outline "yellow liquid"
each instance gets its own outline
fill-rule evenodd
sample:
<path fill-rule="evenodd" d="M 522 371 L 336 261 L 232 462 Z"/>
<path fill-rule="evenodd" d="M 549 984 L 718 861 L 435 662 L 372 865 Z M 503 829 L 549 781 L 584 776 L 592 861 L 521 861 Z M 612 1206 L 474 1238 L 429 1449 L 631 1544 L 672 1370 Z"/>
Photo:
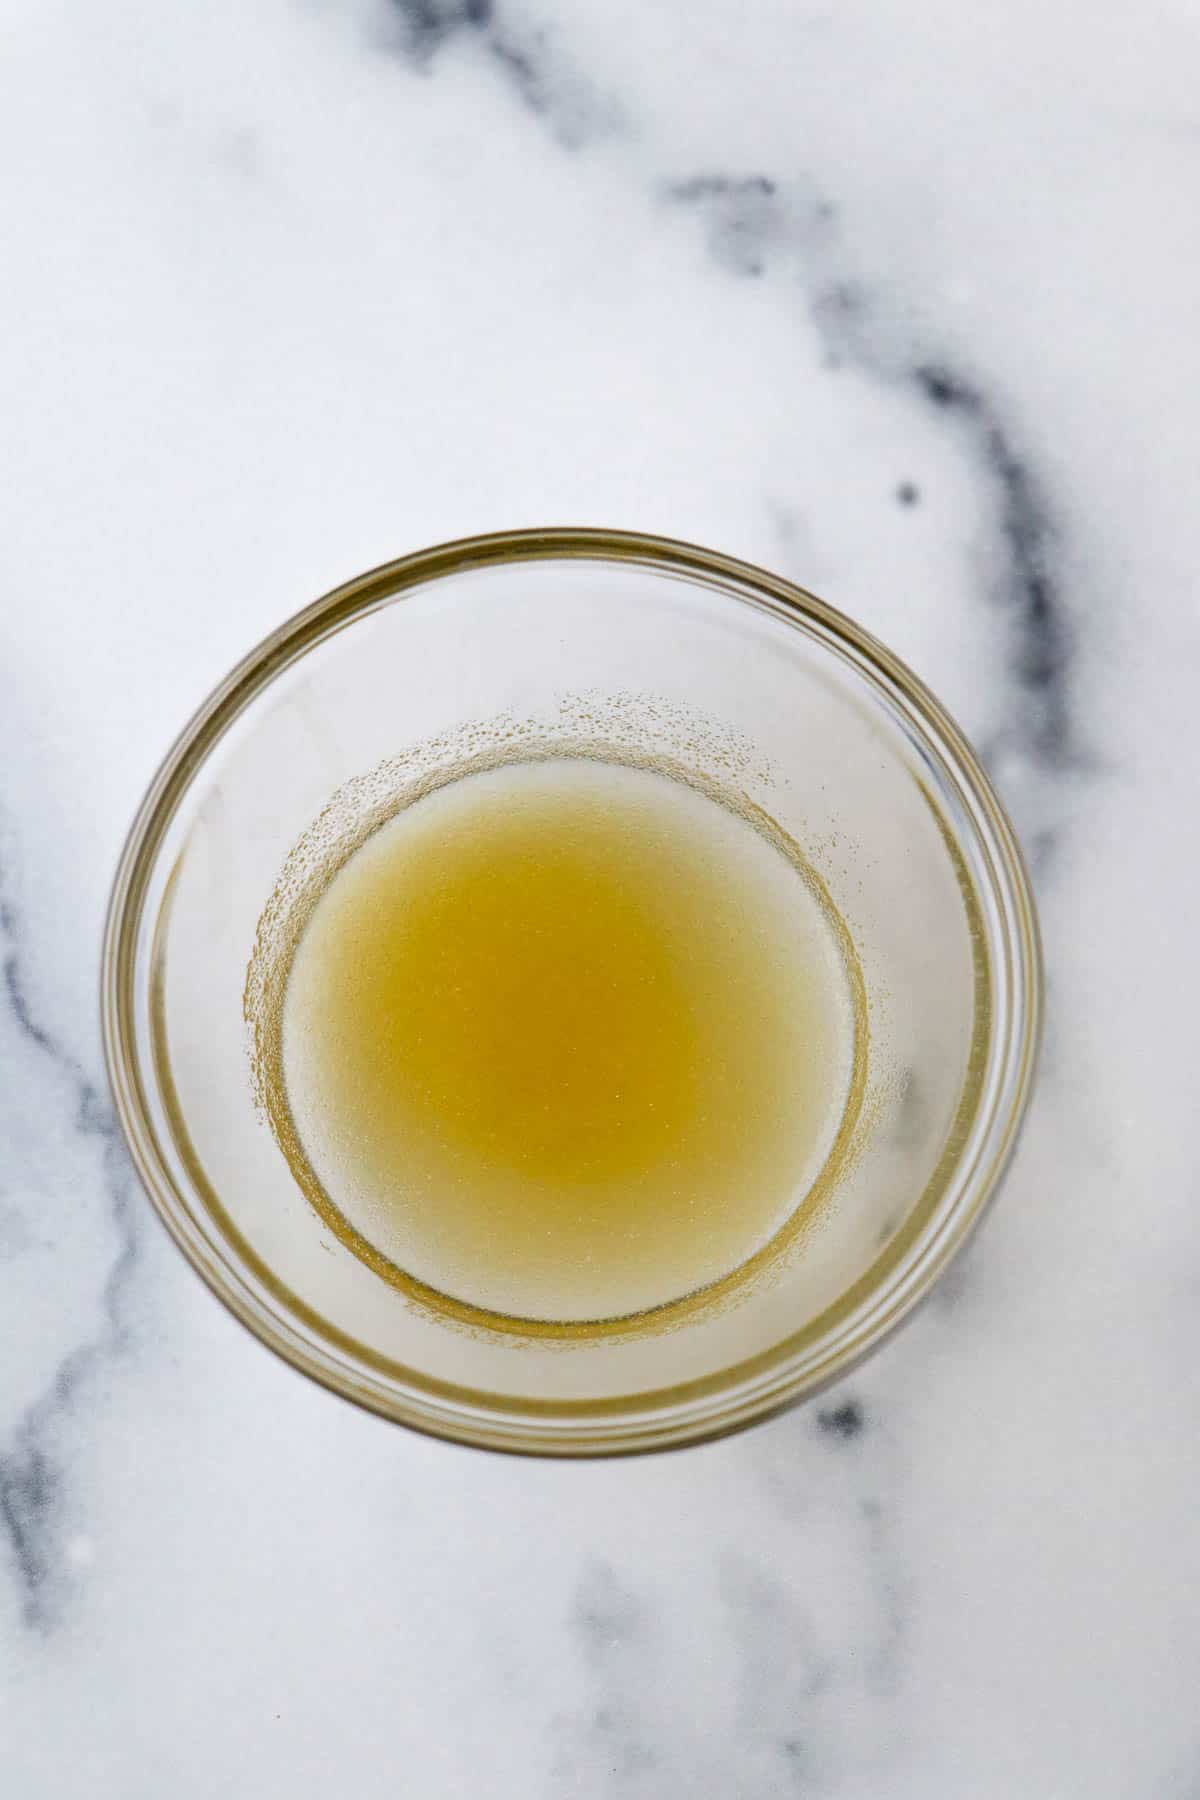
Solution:
<path fill-rule="evenodd" d="M 848 944 L 811 874 L 765 831 L 701 791 L 652 771 L 586 759 L 550 758 L 463 776 L 403 809 L 346 861 L 321 897 L 295 952 L 282 1015 L 282 1068 L 293 1133 L 325 1201 L 379 1260 L 466 1305 L 531 1320 L 585 1321 L 633 1315 L 719 1281 L 769 1241 L 804 1200 L 829 1156 L 846 1108 L 856 1045 Z"/>

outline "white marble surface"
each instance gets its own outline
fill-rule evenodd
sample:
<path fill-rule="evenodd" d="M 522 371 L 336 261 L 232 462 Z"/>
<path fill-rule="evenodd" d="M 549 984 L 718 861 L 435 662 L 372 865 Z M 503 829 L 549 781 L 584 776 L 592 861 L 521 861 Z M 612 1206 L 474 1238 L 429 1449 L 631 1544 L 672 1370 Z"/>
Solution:
<path fill-rule="evenodd" d="M 1200 1794 L 1200 1207 L 1195 1122 L 1196 680 L 1200 670 L 1200 16 L 1193 2 L 765 0 L 748 8 L 623 0 L 10 1 L 0 22 L 3 260 L 0 282 L 0 932 L 6 995 L 0 1014 L 0 1784 L 12 1800 L 353 1794 L 755 1800 L 774 1795 L 1189 1800 Z M 829 1401 L 717 1446 L 642 1462 L 563 1467 L 493 1459 L 409 1437 L 310 1388 L 241 1333 L 166 1244 L 118 1149 L 99 1065 L 94 987 L 100 918 L 120 835 L 158 756 L 186 713 L 252 640 L 336 580 L 405 549 L 470 530 L 539 522 L 627 524 L 710 542 L 791 572 L 879 630 L 934 684 L 985 748 L 1035 857 L 1050 967 L 1050 1031 L 1037 1109 L 1000 1205 L 936 1303 Z"/>

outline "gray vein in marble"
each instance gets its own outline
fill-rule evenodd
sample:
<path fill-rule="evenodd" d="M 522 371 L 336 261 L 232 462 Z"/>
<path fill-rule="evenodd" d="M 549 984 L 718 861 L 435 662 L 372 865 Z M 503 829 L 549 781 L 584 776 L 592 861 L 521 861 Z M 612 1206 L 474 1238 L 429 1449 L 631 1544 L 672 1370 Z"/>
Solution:
<path fill-rule="evenodd" d="M 1016 643 L 1010 672 L 1024 700 L 1015 727 L 1020 743 L 1039 765 L 1053 771 L 1079 759 L 1071 713 L 1069 686 L 1073 656 L 1072 636 L 1054 573 L 1057 535 L 1040 482 L 982 390 L 945 365 L 931 362 L 917 365 L 912 373 L 919 392 L 937 409 L 960 421 L 997 489 L 1000 500 L 1000 531 L 1005 553 L 997 572 L 996 598 L 1011 611 L 1016 622 Z"/>
<path fill-rule="evenodd" d="M 901 1563 L 893 1540 L 889 1513 L 876 1495 L 895 1490 L 901 1454 L 892 1434 L 879 1421 L 877 1408 L 842 1389 L 823 1405 L 801 1409 L 772 1432 L 758 1434 L 753 1440 L 765 1486 L 780 1514 L 794 1525 L 811 1519 L 816 1506 L 832 1502 L 852 1509 L 861 1525 L 863 1566 L 874 1598 L 876 1628 L 861 1646 L 861 1666 L 871 1687 L 889 1690 L 898 1678 L 900 1652 L 907 1624 Z"/>
<path fill-rule="evenodd" d="M 872 1566 L 877 1572 L 876 1589 L 879 1607 L 879 1627 L 875 1643 L 869 1648 L 865 1671 L 868 1684 L 876 1693 L 893 1693 L 899 1684 L 903 1643 L 908 1626 L 908 1614 L 904 1605 L 895 1552 L 888 1516 L 881 1502 L 870 1497 L 860 1501 L 859 1511 L 865 1527 L 868 1555 Z"/>
<path fill-rule="evenodd" d="M 128 1337 L 123 1315 L 124 1292 L 137 1255 L 137 1235 L 130 1170 L 112 1111 L 79 1060 L 37 1016 L 27 993 L 21 961 L 21 920 L 6 887 L 6 858 L 0 861 L 0 933 L 3 937 L 3 995 L 7 1013 L 30 1052 L 49 1063 L 66 1085 L 74 1107 L 67 1129 L 99 1143 L 105 1195 L 116 1232 L 117 1250 L 104 1279 L 101 1297 L 103 1322 L 99 1332 L 71 1348 L 60 1360 L 47 1387 L 19 1419 L 10 1444 L 0 1451 L 0 1526 L 20 1590 L 22 1617 L 29 1628 L 45 1632 L 58 1621 L 67 1592 L 62 1558 L 56 1555 L 63 1503 L 64 1460 L 56 1443 L 61 1424 L 76 1408 L 81 1388 L 100 1362 L 124 1349 Z"/>
<path fill-rule="evenodd" d="M 826 1435 L 843 1442 L 850 1442 L 859 1437 L 864 1430 L 865 1424 L 863 1409 L 858 1401 L 849 1398 L 834 1406 L 821 1408 L 817 1413 L 818 1428 Z"/>
<path fill-rule="evenodd" d="M 723 1554 L 718 1567 L 718 1585 L 729 1626 L 739 1649 L 736 1720 L 741 1735 L 770 1750 L 776 1760 L 775 1776 L 783 1791 L 810 1792 L 823 1775 L 820 1732 L 810 1726 L 813 1704 L 829 1691 L 838 1676 L 835 1662 L 819 1643 L 813 1620 L 774 1571 L 768 1573 L 743 1553 Z"/>
<path fill-rule="evenodd" d="M 758 278 L 766 272 L 769 251 L 782 238 L 784 227 L 777 203 L 778 183 L 763 174 L 735 178 L 702 174 L 667 186 L 667 197 L 674 202 L 705 207 L 709 220 L 709 249 L 715 261 L 724 269 L 736 275 Z"/>
<path fill-rule="evenodd" d="M 641 1653 L 647 1649 L 652 1623 L 639 1597 L 621 1581 L 609 1563 L 595 1559 L 585 1567 L 571 1600 L 568 1615 L 568 1631 L 598 1696 L 586 1717 L 571 1724 L 571 1746 L 560 1753 L 555 1772 L 556 1778 L 575 1783 L 580 1762 L 601 1766 L 621 1787 L 654 1771 L 661 1760 L 643 1725 L 638 1697 L 627 1674 L 628 1652 Z"/>
<path fill-rule="evenodd" d="M 848 363 L 870 376 L 906 387 L 955 428 L 993 493 L 997 514 L 997 537 L 988 578 L 988 598 L 1004 606 L 1014 623 L 1007 670 L 1008 718 L 986 749 L 993 760 L 1014 752 L 1027 758 L 1039 771 L 1051 774 L 1084 764 L 1070 702 L 1075 642 L 1056 571 L 1060 538 L 1043 485 L 1002 414 L 979 381 L 965 376 L 952 362 L 924 352 L 916 329 L 896 329 L 897 310 L 885 308 L 868 285 L 846 272 L 832 203 L 806 190 L 792 191 L 762 172 L 738 177 L 708 173 L 669 183 L 662 191 L 667 202 L 699 209 L 713 261 L 730 274 L 758 278 L 768 272 L 772 257 L 786 252 L 800 268 L 810 314 L 825 344 L 827 366 L 834 370 Z M 914 484 L 905 481 L 895 491 L 900 505 L 913 506 L 920 497 Z"/>
<path fill-rule="evenodd" d="M 735 1792 L 749 1800 L 838 1790 L 864 1753 L 857 1724 L 866 1695 L 894 1695 L 901 1679 L 908 1614 L 903 1569 L 888 1511 L 876 1497 L 896 1477 L 896 1447 L 888 1433 L 863 1433 L 863 1403 L 846 1396 L 831 1403 L 826 1424 L 809 1413 L 795 1415 L 790 1424 L 749 1440 L 773 1501 L 799 1554 L 760 1555 L 753 1535 L 734 1528 L 731 1543 L 716 1538 L 694 1571 L 691 1602 L 699 1619 L 717 1615 L 717 1636 L 732 1652 L 727 1702 L 717 1717 L 695 1716 L 681 1731 L 676 1689 L 680 1620 L 631 1587 L 607 1562 L 591 1562 L 583 1571 L 571 1598 L 566 1628 L 587 1683 L 587 1697 L 574 1714 L 557 1719 L 559 1746 L 549 1791 L 657 1796 L 684 1792 L 720 1800 Z M 827 1545 L 853 1573 L 857 1626 L 808 1589 L 805 1565 Z"/>
<path fill-rule="evenodd" d="M 396 21 L 399 46 L 410 65 L 426 73 L 443 50 L 456 41 L 475 44 L 509 88 L 564 148 L 575 149 L 620 128 L 620 109 L 599 93 L 560 55 L 545 28 L 512 19 L 509 9 L 498 9 L 493 0 L 387 0 Z"/>

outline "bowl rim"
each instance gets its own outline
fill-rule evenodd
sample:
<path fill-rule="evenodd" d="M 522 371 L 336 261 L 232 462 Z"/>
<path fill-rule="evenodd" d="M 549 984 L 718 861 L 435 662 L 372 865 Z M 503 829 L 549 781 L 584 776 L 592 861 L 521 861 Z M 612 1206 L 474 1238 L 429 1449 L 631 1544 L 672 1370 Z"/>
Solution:
<path fill-rule="evenodd" d="M 240 1323 L 282 1359 L 342 1398 L 428 1434 L 479 1448 L 575 1457 L 646 1452 L 717 1438 L 810 1398 L 856 1367 L 909 1317 L 980 1224 L 1012 1155 L 1031 1094 L 1041 1040 L 1044 978 L 1040 934 L 1028 871 L 1008 815 L 964 733 L 919 677 L 873 635 L 811 592 L 752 563 L 680 540 L 607 528 L 553 527 L 503 531 L 453 540 L 391 560 L 341 584 L 286 620 L 248 652 L 197 708 L 164 756 L 137 809 L 120 854 L 107 909 L 100 966 L 100 1012 L 105 1065 L 118 1121 L 139 1177 L 158 1216 L 195 1270 Z M 363 1370 L 362 1350 L 282 1286 L 239 1236 L 197 1166 L 188 1171 L 235 1261 L 216 1255 L 163 1157 L 144 1096 L 133 1020 L 136 955 L 150 880 L 167 831 L 201 768 L 236 720 L 279 675 L 328 638 L 375 610 L 449 575 L 502 563 L 545 560 L 638 564 L 750 599 L 796 628 L 815 627 L 826 648 L 839 647 L 860 676 L 874 677 L 960 789 L 1007 900 L 1005 950 L 1013 986 L 1006 1047 L 1011 1067 L 974 1161 L 949 1171 L 928 1209 L 922 1200 L 883 1256 L 901 1239 L 916 1252 L 888 1290 L 872 1279 L 881 1257 L 828 1310 L 844 1324 L 817 1360 L 800 1367 L 793 1337 L 694 1382 L 596 1402 L 533 1402 L 479 1390 L 453 1389 L 406 1367 L 404 1379 Z M 277 1300 L 271 1307 L 236 1262 L 239 1258 Z M 867 1296 L 886 1302 L 863 1311 Z"/>

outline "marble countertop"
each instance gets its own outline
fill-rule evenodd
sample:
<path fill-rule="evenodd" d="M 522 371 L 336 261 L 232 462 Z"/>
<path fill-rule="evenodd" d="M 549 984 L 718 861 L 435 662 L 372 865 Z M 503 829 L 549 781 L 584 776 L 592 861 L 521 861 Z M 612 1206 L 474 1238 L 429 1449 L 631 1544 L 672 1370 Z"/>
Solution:
<path fill-rule="evenodd" d="M 14 1800 L 421 1795 L 752 1800 L 795 1794 L 917 1800 L 1194 1800 L 1200 1793 L 1200 1192 L 1190 1128 L 1195 1112 L 1196 684 L 1200 671 L 1200 16 L 1191 2 L 773 1 L 750 8 L 602 0 L 129 0 L 14 3 L 3 22 L 0 593 L 0 1261 L 6 1339 L 0 1390 L 0 1785 Z M 933 1305 L 828 1400 L 716 1446 L 633 1462 L 566 1467 L 486 1457 L 390 1429 L 305 1383 L 241 1332 L 173 1252 L 126 1167 L 102 1080 L 95 1001 L 99 927 L 118 844 L 143 786 L 180 722 L 247 645 L 338 579 L 410 548 L 469 531 L 543 522 L 629 525 L 710 543 L 792 574 L 877 630 L 933 684 L 982 747 L 1032 854 L 1048 951 L 1049 1025 L 1040 1095 L 1001 1203 Z"/>

